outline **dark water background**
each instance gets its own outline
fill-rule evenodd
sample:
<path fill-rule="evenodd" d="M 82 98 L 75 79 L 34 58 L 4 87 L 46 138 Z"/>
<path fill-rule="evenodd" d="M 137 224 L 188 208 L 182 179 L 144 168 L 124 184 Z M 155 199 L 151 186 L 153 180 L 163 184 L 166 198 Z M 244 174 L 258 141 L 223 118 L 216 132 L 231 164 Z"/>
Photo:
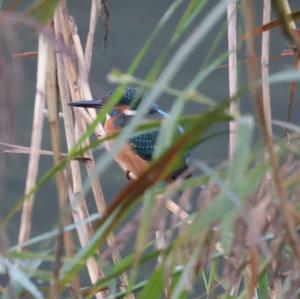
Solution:
<path fill-rule="evenodd" d="M 94 57 L 90 77 L 93 95 L 98 97 L 113 87 L 105 78 L 112 68 L 116 68 L 125 72 L 138 51 L 144 43 L 165 11 L 173 1 L 167 0 L 162 1 L 154 0 L 109 0 L 110 9 L 109 34 L 107 47 L 104 54 L 102 50 L 103 27 L 99 23 L 95 43 Z M 36 57 L 23 60 L 24 82 L 12 82 L 16 87 L 23 86 L 23 92 L 17 107 L 16 127 L 17 129 L 16 144 L 28 146 L 30 145 L 36 78 Z M 4 179 L 5 193 L 2 193 L 1 212 L 2 216 L 6 214 L 13 205 L 23 194 L 27 170 L 28 156 L 5 155 L 6 170 Z M 54 181 L 50 181 L 37 193 L 34 211 L 32 236 L 49 230 L 57 221 L 57 201 Z M 225 15 L 222 20 L 200 46 L 195 50 L 179 73 L 173 81 L 171 86 L 179 89 L 183 88 L 194 78 L 206 56 L 208 50 L 217 33 L 225 23 Z M 144 79 L 156 59 L 168 41 L 183 10 L 182 7 L 163 30 L 153 45 L 138 69 L 136 76 Z M 201 145 L 194 150 L 193 155 L 198 158 L 212 165 L 216 165 L 227 157 L 227 136 L 223 136 Z M 201 86 L 199 90 L 213 99 L 222 100 L 228 96 L 228 85 L 227 68 L 215 70 Z M 126 183 L 123 172 L 113 163 L 105 174 L 100 176 L 106 199 L 110 201 Z M 78 23 L 80 37 L 85 41 L 89 17 L 90 1 L 84 0 L 68 1 L 70 12 Z M 287 108 L 288 84 L 280 84 L 271 88 L 273 115 L 275 119 L 284 119 Z M 20 51 L 37 50 L 37 42 L 36 35 L 30 30 L 23 30 L 19 37 Z M 279 55 L 283 49 L 287 48 L 288 43 L 277 28 L 271 35 L 271 55 Z M 293 59 L 289 58 L 283 58 L 271 63 L 270 69 L 271 73 L 291 67 Z M 9 237 L 11 245 L 16 242 L 18 231 L 19 217 L 16 217 L 9 227 Z M 242 112 L 252 111 L 251 98 L 246 93 L 241 100 Z M 40 176 L 52 165 L 52 157 L 42 157 L 40 164 Z M 43 139 L 43 148 L 50 149 L 47 119 L 46 118 Z M 160 104 L 167 110 L 171 106 L 173 98 L 169 96 L 165 96 L 160 99 Z M 186 108 L 186 113 L 202 112 L 203 108 L 190 102 Z M 217 1 L 209 1 L 210 3 L 194 23 L 197 24 L 205 14 Z M 257 1 L 257 25 L 262 18 L 261 1 Z M 227 34 L 218 49 L 217 54 L 223 53 L 227 46 Z M 240 84 L 246 84 L 245 68 L 243 65 L 240 71 Z M 299 9 L 299 5 L 296 0 L 290 2 L 293 7 Z M 297 116 L 295 111 L 293 120 L 297 123 Z M 90 202 L 91 212 L 96 210 Z M 26 0 L 22 5 L 26 6 Z M 258 44 L 261 38 L 257 38 Z M 297 104 L 295 110 L 300 106 Z M 242 20 L 238 21 L 242 24 Z"/>

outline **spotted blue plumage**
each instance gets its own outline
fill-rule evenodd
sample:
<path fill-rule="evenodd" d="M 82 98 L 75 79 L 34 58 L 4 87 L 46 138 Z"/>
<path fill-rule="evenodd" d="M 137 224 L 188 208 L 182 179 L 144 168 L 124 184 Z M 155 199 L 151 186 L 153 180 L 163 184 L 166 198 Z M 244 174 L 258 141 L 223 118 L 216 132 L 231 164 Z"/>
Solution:
<path fill-rule="evenodd" d="M 135 113 L 134 110 L 137 110 L 141 101 L 142 101 L 143 93 L 141 89 L 129 86 L 124 89 L 112 89 L 102 100 L 79 101 L 68 104 L 74 107 L 92 108 L 101 109 L 109 97 L 113 96 L 120 92 L 119 96 L 119 101 L 115 106 L 110 113 L 110 117 L 107 117 L 107 121 L 111 120 L 105 126 L 108 132 L 113 129 L 120 130 L 126 126 Z M 155 131 L 156 132 L 144 133 L 132 138 L 129 141 L 133 151 L 144 160 L 148 161 L 152 160 L 159 132 Z M 165 118 L 169 116 L 169 114 L 165 112 L 155 103 L 144 117 L 149 118 Z M 188 169 L 186 162 L 186 158 L 191 154 L 189 153 L 182 156 L 182 163 L 173 173 L 171 177 L 174 179 Z M 178 134 L 183 134 L 184 132 L 182 127 L 178 126 Z"/>
<path fill-rule="evenodd" d="M 136 136 L 130 139 L 129 142 L 136 154 L 146 161 L 150 161 L 153 159 L 153 155 L 159 132 L 160 131 L 153 131 L 155 132 L 146 133 Z M 117 109 L 118 105 L 128 105 L 130 109 L 134 110 L 138 109 L 138 107 L 142 99 L 143 94 L 141 90 L 136 88 L 132 86 L 128 86 L 123 92 L 120 96 L 120 99 L 115 109 Z M 166 118 L 169 114 L 165 112 L 155 103 L 152 108 L 147 112 L 147 118 Z M 127 115 L 123 114 L 114 115 L 114 109 L 111 114 L 116 117 L 113 125 L 117 128 L 124 128 L 132 117 Z M 182 163 L 180 167 L 174 172 L 172 176 L 174 179 L 186 170 L 188 167 L 186 163 L 186 158 L 190 157 L 190 152 L 189 152 L 182 156 Z M 115 94 L 119 90 L 115 89 L 110 91 L 108 95 L 111 96 Z M 178 126 L 178 134 L 183 134 L 184 132 L 182 127 Z"/>
<path fill-rule="evenodd" d="M 131 109 L 136 110 L 139 105 L 142 99 L 143 94 L 142 90 L 139 89 L 133 86 L 127 86 L 123 92 L 121 89 L 121 91 L 117 88 L 114 89 L 108 92 L 108 95 L 109 97 L 116 94 L 117 93 L 121 93 L 119 94 L 120 98 L 119 105 L 126 105 L 130 106 Z"/>
<path fill-rule="evenodd" d="M 154 131 L 154 132 L 147 133 L 139 135 L 130 139 L 130 143 L 132 146 L 135 152 L 142 158 L 147 161 L 151 161 L 153 157 L 154 150 L 158 135 L 158 131 Z"/>

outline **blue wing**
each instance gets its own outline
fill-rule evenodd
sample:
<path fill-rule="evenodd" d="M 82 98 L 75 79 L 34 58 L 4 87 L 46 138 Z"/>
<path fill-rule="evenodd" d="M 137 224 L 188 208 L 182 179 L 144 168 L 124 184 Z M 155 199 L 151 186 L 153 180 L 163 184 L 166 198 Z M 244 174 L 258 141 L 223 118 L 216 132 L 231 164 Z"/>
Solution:
<path fill-rule="evenodd" d="M 130 139 L 130 143 L 137 154 L 138 155 L 145 160 L 148 161 L 152 160 L 154 150 L 158 135 L 158 131 L 154 131 L 154 132 L 147 133 L 139 135 Z"/>
<path fill-rule="evenodd" d="M 134 150 L 139 156 L 145 160 L 149 161 L 152 160 L 155 147 L 159 132 L 158 131 L 154 131 L 154 132 L 147 133 L 139 135 L 130 139 L 130 143 L 132 146 Z M 183 155 L 183 159 L 185 160 L 187 158 L 191 155 L 190 151 L 189 151 Z"/>
<path fill-rule="evenodd" d="M 151 161 L 153 157 L 153 155 L 159 132 L 158 131 L 154 131 L 154 132 L 147 133 L 139 135 L 130 139 L 130 143 L 132 146 L 137 155 L 138 155 L 143 159 L 147 161 Z M 151 116 L 156 119 L 159 114 L 161 119 L 161 117 L 165 118 L 169 116 L 169 114 L 160 109 L 158 105 L 154 105 L 152 109 L 148 112 L 148 119 Z M 183 165 L 186 169 L 186 160 L 191 154 L 189 151 L 182 156 L 182 167 Z M 177 135 L 181 135 L 184 134 L 184 129 L 180 126 L 178 124 L 177 129 Z M 181 173 L 180 169 L 179 170 Z"/>

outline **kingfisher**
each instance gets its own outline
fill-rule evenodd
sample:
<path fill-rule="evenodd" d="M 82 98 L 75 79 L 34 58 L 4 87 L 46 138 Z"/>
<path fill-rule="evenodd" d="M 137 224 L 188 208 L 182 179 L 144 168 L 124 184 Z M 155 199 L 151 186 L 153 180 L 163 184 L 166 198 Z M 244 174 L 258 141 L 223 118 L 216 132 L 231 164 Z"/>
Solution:
<path fill-rule="evenodd" d="M 125 170 L 127 179 L 138 178 L 148 167 L 153 158 L 153 155 L 158 137 L 159 131 L 157 130 L 152 132 L 142 133 L 129 139 L 129 140 L 118 153 L 115 158 L 116 162 Z M 107 136 L 120 132 L 129 122 L 136 112 L 143 98 L 143 93 L 141 89 L 133 86 L 126 86 L 118 96 L 119 100 L 110 113 L 108 114 L 104 123 L 104 129 Z M 90 108 L 101 109 L 107 100 L 121 90 L 116 88 L 110 91 L 101 99 L 96 100 L 78 101 L 69 103 L 70 106 L 75 107 Z M 187 163 L 188 153 L 182 157 L 182 160 L 180 165 L 167 180 L 170 181 L 174 180 L 184 174 L 185 179 L 190 176 L 188 164 Z M 160 119 L 168 117 L 168 113 L 164 111 L 155 103 L 147 113 L 145 118 L 150 119 Z M 183 133 L 183 128 L 178 126 L 179 133 Z"/>

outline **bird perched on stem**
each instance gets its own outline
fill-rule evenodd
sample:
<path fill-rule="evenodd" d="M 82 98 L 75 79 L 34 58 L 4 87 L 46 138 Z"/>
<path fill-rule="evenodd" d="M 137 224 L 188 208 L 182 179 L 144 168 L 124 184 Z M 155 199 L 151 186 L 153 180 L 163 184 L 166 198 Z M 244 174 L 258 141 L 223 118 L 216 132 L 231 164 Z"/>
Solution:
<path fill-rule="evenodd" d="M 138 178 L 147 168 L 152 160 L 159 131 L 154 131 L 152 132 L 142 133 L 134 137 L 130 138 L 128 142 L 124 145 L 115 158 L 116 162 L 124 169 L 126 170 L 126 175 L 128 179 L 133 178 Z M 104 125 L 104 130 L 108 136 L 118 132 L 127 125 L 137 110 L 143 98 L 143 93 L 139 89 L 132 86 L 128 86 L 121 91 L 122 92 L 118 97 L 120 98 L 118 102 L 107 116 Z M 90 108 L 101 109 L 105 102 L 119 90 L 117 89 L 113 89 L 102 99 L 97 100 L 79 101 L 70 103 L 70 106 L 75 107 Z M 156 103 L 146 114 L 146 118 L 155 119 L 164 118 L 168 117 L 168 113 L 164 112 Z M 179 176 L 189 171 L 186 161 L 188 155 L 182 156 L 182 163 L 172 174 L 168 180 L 174 180 Z M 182 129 L 180 126 L 179 130 L 182 134 Z M 188 174 L 186 177 L 191 175 Z"/>

